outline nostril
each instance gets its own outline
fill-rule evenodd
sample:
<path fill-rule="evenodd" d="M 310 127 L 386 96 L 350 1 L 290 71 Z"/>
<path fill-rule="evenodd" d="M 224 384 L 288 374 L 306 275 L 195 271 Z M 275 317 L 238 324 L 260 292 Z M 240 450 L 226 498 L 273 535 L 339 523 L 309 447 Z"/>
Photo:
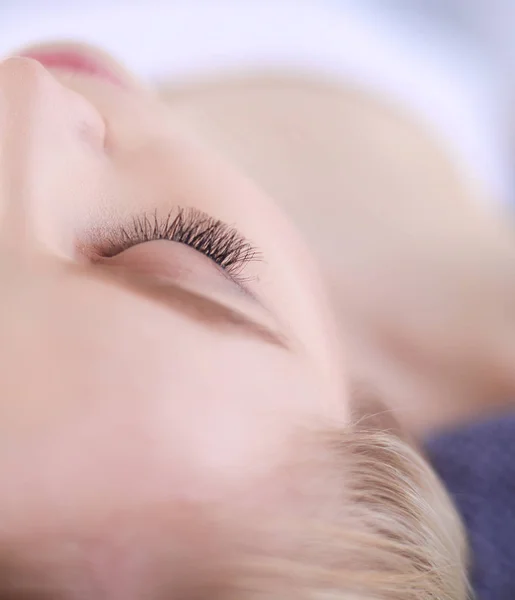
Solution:
<path fill-rule="evenodd" d="M 106 124 L 105 120 L 95 106 L 79 93 L 67 88 L 56 80 L 56 84 L 61 87 L 63 104 L 63 109 L 68 113 L 70 120 L 70 125 L 77 135 L 78 140 L 96 150 L 101 150 L 105 148 L 106 130 Z"/>
<path fill-rule="evenodd" d="M 69 120 L 68 123 L 71 129 L 80 141 L 96 150 L 103 149 L 105 144 L 106 130 L 106 124 L 103 117 L 93 104 L 88 101 L 85 97 L 61 84 L 59 81 L 55 80 L 56 85 L 60 86 L 63 115 L 67 115 Z"/>
<path fill-rule="evenodd" d="M 96 150 L 101 150 L 105 149 L 105 125 L 99 127 L 87 120 L 78 123 L 78 136 L 81 142 L 88 146 L 89 146 Z"/>

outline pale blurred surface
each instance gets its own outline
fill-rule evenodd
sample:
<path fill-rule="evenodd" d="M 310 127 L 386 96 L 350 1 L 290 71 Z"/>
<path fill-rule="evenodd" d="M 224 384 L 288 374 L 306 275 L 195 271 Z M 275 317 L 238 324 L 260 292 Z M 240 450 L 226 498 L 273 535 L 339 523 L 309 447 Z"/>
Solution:
<path fill-rule="evenodd" d="M 141 77 L 154 80 L 183 80 L 225 71 L 282 68 L 327 76 L 387 96 L 430 125 L 469 176 L 487 188 L 489 198 L 508 203 L 513 197 L 509 131 L 511 126 L 511 67 L 515 65 L 510 24 L 515 23 L 515 4 L 507 1 L 423 0 L 257 0 L 245 2 L 226 0 L 111 1 L 67 2 L 63 0 L 3 0 L 0 27 L 0 53 L 5 54 L 25 44 L 43 40 L 64 38 L 86 41 L 101 46 L 123 60 Z"/>

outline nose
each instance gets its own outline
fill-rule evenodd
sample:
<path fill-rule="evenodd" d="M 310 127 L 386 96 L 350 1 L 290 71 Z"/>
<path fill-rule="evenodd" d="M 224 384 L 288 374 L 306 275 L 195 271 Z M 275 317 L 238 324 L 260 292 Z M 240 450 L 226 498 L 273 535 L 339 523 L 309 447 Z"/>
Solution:
<path fill-rule="evenodd" d="M 79 94 L 65 87 L 37 61 L 26 58 L 10 58 L 0 63 L 0 243 L 9 231 L 18 238 L 22 232 L 31 232 L 43 215 L 54 214 L 57 207 L 49 206 L 66 187 L 67 180 L 88 180 L 85 171 L 103 150 L 105 137 L 105 122 L 95 107 Z"/>
<path fill-rule="evenodd" d="M 2 129 L 2 148 L 8 147 L 11 155 L 14 142 L 19 142 L 14 146 L 26 150 L 27 146 L 39 139 L 43 143 L 53 140 L 57 143 L 73 144 L 84 140 L 87 131 L 88 142 L 102 146 L 105 135 L 105 124 L 100 114 L 84 97 L 60 84 L 52 74 L 34 59 L 13 57 L 0 62 L 0 122 Z"/>

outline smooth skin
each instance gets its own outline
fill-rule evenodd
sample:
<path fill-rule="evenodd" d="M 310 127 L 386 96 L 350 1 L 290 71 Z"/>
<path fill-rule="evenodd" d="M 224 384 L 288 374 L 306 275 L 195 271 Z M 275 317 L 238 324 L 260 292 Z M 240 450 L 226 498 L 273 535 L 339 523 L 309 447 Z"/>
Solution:
<path fill-rule="evenodd" d="M 0 267 L 3 289 L 0 300 L 1 428 L 0 454 L 2 535 L 0 544 L 23 583 L 46 580 L 60 586 L 72 576 L 76 588 L 123 598 L 136 597 L 156 579 L 165 540 L 179 540 L 186 521 L 180 507 L 219 505 L 238 522 L 252 507 L 254 522 L 272 509 L 274 516 L 300 503 L 276 499 L 291 495 L 275 472 L 302 454 L 301 432 L 348 421 L 347 391 L 332 314 L 311 257 L 297 233 L 271 200 L 179 122 L 158 95 L 109 60 L 124 84 L 120 86 L 102 78 L 45 67 L 33 59 L 13 57 L 0 63 Z M 165 216 L 178 207 L 198 209 L 233 226 L 259 250 L 260 259 L 246 265 L 244 285 L 226 276 L 212 260 L 183 244 L 163 240 L 137 245 L 109 259 L 99 256 L 98 247 L 143 214 Z M 209 540 L 193 545 L 194 529 L 188 528 L 187 545 L 195 557 L 208 550 Z M 212 532 L 218 551 L 223 545 L 213 524 L 201 531 Z M 45 557 L 43 575 L 35 567 Z M 185 565 L 175 567 L 183 577 Z"/>

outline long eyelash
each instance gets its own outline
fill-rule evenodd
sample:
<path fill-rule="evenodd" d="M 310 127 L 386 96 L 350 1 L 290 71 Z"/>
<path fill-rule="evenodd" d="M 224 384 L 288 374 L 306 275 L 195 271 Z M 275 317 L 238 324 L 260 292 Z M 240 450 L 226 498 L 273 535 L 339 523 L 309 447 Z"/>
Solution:
<path fill-rule="evenodd" d="M 127 227 L 122 227 L 116 235 L 107 240 L 107 245 L 102 251 L 102 255 L 106 257 L 112 257 L 138 244 L 158 240 L 167 240 L 182 243 L 200 252 L 212 260 L 232 277 L 240 281 L 247 281 L 242 275 L 243 269 L 248 263 L 262 259 L 259 251 L 234 228 L 198 210 L 190 208 L 179 208 L 177 212 L 173 211 L 164 217 L 160 216 L 156 212 L 151 215 L 146 214 L 133 218 L 132 223 Z"/>

